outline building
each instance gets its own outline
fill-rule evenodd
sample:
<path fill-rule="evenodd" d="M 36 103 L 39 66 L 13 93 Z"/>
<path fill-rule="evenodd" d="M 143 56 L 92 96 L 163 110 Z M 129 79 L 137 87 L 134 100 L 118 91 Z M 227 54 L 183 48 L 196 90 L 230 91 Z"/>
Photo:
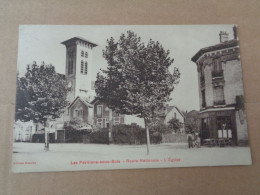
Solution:
<path fill-rule="evenodd" d="M 14 123 L 13 141 L 18 142 L 30 142 L 32 139 L 32 135 L 37 131 L 36 129 L 36 125 L 32 122 L 34 121 L 23 122 L 19 120 Z"/>
<path fill-rule="evenodd" d="M 91 77 L 93 64 L 92 63 L 92 55 L 93 49 L 98 45 L 80 37 L 75 37 L 70 39 L 63 42 L 62 42 L 66 47 L 66 63 L 65 76 L 68 81 L 68 86 L 70 89 L 70 91 L 68 95 L 68 99 L 71 104 L 78 96 L 92 98 L 90 97 L 94 95 L 94 91 L 91 88 Z"/>
<path fill-rule="evenodd" d="M 125 124 L 136 124 L 142 127 L 144 127 L 144 120 L 134 115 L 125 115 L 119 114 L 111 110 L 107 105 L 96 98 L 90 103 L 93 105 L 94 113 L 93 124 L 98 127 L 104 128 L 108 128 L 110 123 L 109 122 L 110 118 L 112 121 L 112 125 Z"/>
<path fill-rule="evenodd" d="M 69 117 L 69 121 L 77 121 L 85 125 L 85 126 L 87 125 L 89 126 L 93 124 L 93 105 L 88 102 L 88 98 L 83 96 L 77 96 L 75 100 L 69 105 L 68 110 Z"/>
<path fill-rule="evenodd" d="M 80 37 L 75 37 L 65 41 L 61 43 L 66 46 L 66 50 L 65 77 L 68 82 L 69 91 L 68 96 L 68 100 L 70 104 L 67 109 L 61 120 L 66 121 L 72 121 L 79 120 L 83 124 L 88 126 L 93 124 L 93 106 L 89 103 L 94 97 L 95 93 L 91 85 L 92 84 L 91 77 L 93 65 L 92 62 L 92 57 L 93 49 L 98 45 Z"/>
<path fill-rule="evenodd" d="M 109 123 L 110 117 L 112 120 L 112 125 L 125 124 L 132 125 L 130 124 L 135 124 L 140 126 L 144 128 L 145 126 L 144 119 L 136 116 L 137 115 L 125 115 L 119 114 L 111 110 L 107 105 L 96 98 L 90 103 L 93 105 L 94 112 L 93 123 L 96 127 L 107 128 L 109 127 Z M 166 125 L 170 125 L 167 123 L 173 118 L 177 119 L 183 124 L 184 124 L 185 118 L 182 112 L 175 106 L 171 106 L 167 105 L 160 113 L 159 116 L 160 120 Z M 184 128 L 183 126 L 180 130 L 181 133 L 184 133 Z"/>
<path fill-rule="evenodd" d="M 191 60 L 196 63 L 198 73 L 200 108 L 199 116 L 200 120 L 200 126 L 202 139 L 211 138 L 219 139 L 222 138 L 226 138 L 231 140 L 236 144 L 247 144 L 248 142 L 247 126 L 246 115 L 244 105 L 244 95 L 242 77 L 242 71 L 239 51 L 239 47 L 237 33 L 237 28 L 234 26 L 233 30 L 234 34 L 234 39 L 228 41 L 228 33 L 220 31 L 220 43 L 215 45 L 200 49 L 192 58 Z"/>
<path fill-rule="evenodd" d="M 59 142 L 65 142 L 65 133 L 63 127 L 65 123 L 74 122 L 78 122 L 80 125 L 79 130 L 86 129 L 92 129 L 93 121 L 93 106 L 89 102 L 95 97 L 95 93 L 91 85 L 92 84 L 91 77 L 93 65 L 92 62 L 92 57 L 93 49 L 98 45 L 85 39 L 80 37 L 74 37 L 61 43 L 66 47 L 65 71 L 65 75 L 63 75 L 68 82 L 68 86 L 69 90 L 67 97 L 69 103 L 68 107 L 64 109 L 64 114 L 60 118 L 53 120 L 51 119 L 47 121 L 47 128 L 50 133 L 55 132 L 55 140 Z"/>
<path fill-rule="evenodd" d="M 96 98 L 90 103 L 93 104 L 94 110 L 94 125 L 101 128 L 108 128 L 110 123 L 109 120 L 112 120 L 112 125 L 124 124 L 124 115 L 118 114 L 111 110 L 107 105 Z"/>
<path fill-rule="evenodd" d="M 180 130 L 179 129 L 180 133 L 185 133 L 184 128 L 185 117 L 183 113 L 179 110 L 177 106 L 172 106 L 166 105 L 159 115 L 160 118 L 163 123 L 168 126 L 169 125 L 169 121 L 174 118 L 174 119 L 178 119 L 180 123 L 184 124 L 183 125 L 183 126 Z"/>

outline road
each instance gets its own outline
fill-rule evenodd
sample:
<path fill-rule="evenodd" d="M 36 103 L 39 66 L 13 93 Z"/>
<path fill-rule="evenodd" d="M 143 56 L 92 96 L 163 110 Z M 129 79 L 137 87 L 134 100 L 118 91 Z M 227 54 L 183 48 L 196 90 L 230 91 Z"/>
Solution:
<path fill-rule="evenodd" d="M 227 147 L 223 148 L 215 147 L 210 148 L 206 147 L 189 149 L 187 145 L 183 143 L 151 145 L 149 156 L 146 153 L 146 145 L 122 145 L 86 144 L 71 143 L 61 144 L 50 144 L 50 151 L 44 152 L 44 143 L 14 143 L 13 150 L 13 172 L 34 172 L 57 171 L 97 170 L 110 169 L 125 169 L 140 168 L 179 167 L 202 166 L 244 165 L 251 165 L 251 155 L 249 147 Z"/>

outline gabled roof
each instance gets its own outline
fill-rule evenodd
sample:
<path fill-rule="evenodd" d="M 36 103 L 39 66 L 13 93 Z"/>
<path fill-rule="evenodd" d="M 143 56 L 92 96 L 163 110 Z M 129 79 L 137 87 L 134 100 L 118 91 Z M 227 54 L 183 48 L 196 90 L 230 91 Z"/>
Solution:
<path fill-rule="evenodd" d="M 74 37 L 63 42 L 60 44 L 68 45 L 72 43 L 74 43 L 78 40 L 82 41 L 91 45 L 94 47 L 98 46 L 98 45 L 88 40 L 78 36 L 79 37 Z"/>
<path fill-rule="evenodd" d="M 234 40 L 231 40 L 224 42 L 211 46 L 200 49 L 191 59 L 192 61 L 196 63 L 196 62 L 200 57 L 201 56 L 205 53 L 218 50 L 238 46 L 238 40 L 232 39 Z"/>
<path fill-rule="evenodd" d="M 87 98 L 83 96 L 77 96 L 74 100 L 69 106 L 68 108 L 69 108 L 73 105 L 74 105 L 77 100 L 79 100 L 85 105 L 88 107 L 93 108 L 93 105 L 90 103 L 89 103 Z"/>
<path fill-rule="evenodd" d="M 169 106 L 169 109 L 167 110 L 167 114 L 174 108 L 181 114 L 183 118 L 185 118 L 184 114 L 181 112 L 177 106 Z"/>
<path fill-rule="evenodd" d="M 184 118 L 185 118 L 184 114 L 179 110 L 177 106 L 166 106 L 164 109 L 164 111 L 167 110 L 165 111 L 167 112 L 163 112 L 159 115 L 161 116 L 165 116 L 169 113 L 170 113 L 171 110 L 175 108 L 182 116 Z"/>
<path fill-rule="evenodd" d="M 97 97 L 96 97 L 89 103 L 94 104 L 100 99 Z"/>

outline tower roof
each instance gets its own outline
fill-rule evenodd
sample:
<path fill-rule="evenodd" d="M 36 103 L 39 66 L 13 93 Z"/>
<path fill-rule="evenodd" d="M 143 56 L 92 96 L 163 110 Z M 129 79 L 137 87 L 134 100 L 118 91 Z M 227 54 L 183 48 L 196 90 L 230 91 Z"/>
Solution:
<path fill-rule="evenodd" d="M 76 43 L 76 41 L 81 41 L 87 44 L 89 44 L 93 47 L 99 46 L 98 45 L 88 40 L 81 37 L 74 37 L 72 38 L 67 40 L 63 42 L 60 43 L 63 44 L 67 46 L 67 45 L 71 45 Z"/>

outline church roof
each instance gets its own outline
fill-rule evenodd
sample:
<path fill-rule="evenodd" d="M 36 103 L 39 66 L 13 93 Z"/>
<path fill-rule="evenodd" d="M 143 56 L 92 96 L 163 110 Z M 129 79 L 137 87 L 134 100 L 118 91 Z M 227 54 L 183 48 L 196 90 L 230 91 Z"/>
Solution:
<path fill-rule="evenodd" d="M 76 101 L 79 100 L 88 107 L 94 108 L 93 107 L 93 105 L 92 104 L 88 102 L 88 98 L 83 96 L 77 96 L 71 104 L 70 104 L 68 108 L 69 108 L 74 104 L 75 104 Z"/>
<path fill-rule="evenodd" d="M 60 44 L 69 45 L 73 43 L 74 43 L 79 40 L 80 41 L 82 41 L 91 45 L 94 47 L 98 46 L 98 45 L 84 38 L 77 36 L 78 37 L 74 37 L 63 42 Z"/>

